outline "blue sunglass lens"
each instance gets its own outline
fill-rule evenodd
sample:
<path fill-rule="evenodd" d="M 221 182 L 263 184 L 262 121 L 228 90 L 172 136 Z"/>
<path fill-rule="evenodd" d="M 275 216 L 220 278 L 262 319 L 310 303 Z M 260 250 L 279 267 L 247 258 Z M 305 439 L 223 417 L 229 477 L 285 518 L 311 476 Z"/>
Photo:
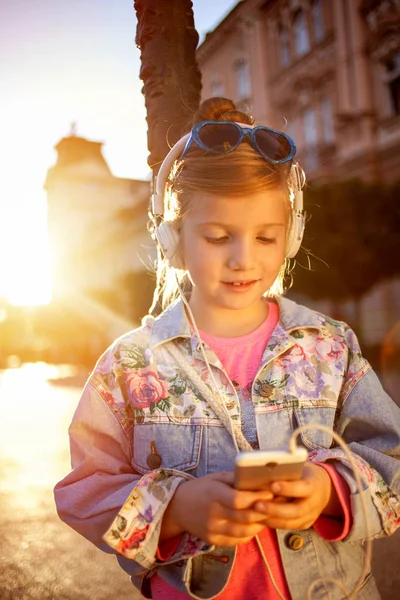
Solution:
<path fill-rule="evenodd" d="M 198 132 L 198 138 L 205 147 L 216 153 L 227 153 L 239 144 L 241 137 L 240 130 L 235 125 L 225 124 L 224 125 L 218 124 L 206 124 L 201 127 Z"/>
<path fill-rule="evenodd" d="M 275 161 L 281 161 L 287 159 L 291 153 L 291 147 L 289 141 L 281 134 L 262 129 L 256 129 L 254 133 L 256 143 L 259 149 L 264 156 Z"/>

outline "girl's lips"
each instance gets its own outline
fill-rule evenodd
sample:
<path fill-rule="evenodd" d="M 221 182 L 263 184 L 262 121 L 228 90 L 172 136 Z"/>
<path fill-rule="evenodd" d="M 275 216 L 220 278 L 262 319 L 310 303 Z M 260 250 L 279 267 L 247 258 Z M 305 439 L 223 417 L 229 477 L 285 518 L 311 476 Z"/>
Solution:
<path fill-rule="evenodd" d="M 257 282 L 257 280 L 253 280 L 244 283 L 232 282 L 221 282 L 226 288 L 235 292 L 244 292 L 252 288 Z"/>

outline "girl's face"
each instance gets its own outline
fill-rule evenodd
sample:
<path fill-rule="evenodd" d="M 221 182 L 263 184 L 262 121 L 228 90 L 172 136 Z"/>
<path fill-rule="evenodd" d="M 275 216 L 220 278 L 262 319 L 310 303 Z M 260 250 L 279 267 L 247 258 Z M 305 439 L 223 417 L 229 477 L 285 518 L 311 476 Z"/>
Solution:
<path fill-rule="evenodd" d="M 193 288 L 190 302 L 198 314 L 213 311 L 213 314 L 224 309 L 248 313 L 263 304 L 262 296 L 272 285 L 277 277 L 285 258 L 286 227 L 287 219 L 287 197 L 284 191 L 277 189 L 236 198 L 224 197 L 205 194 L 196 194 L 191 200 L 190 209 L 183 219 L 180 232 L 181 248 L 186 268 L 193 284 Z"/>

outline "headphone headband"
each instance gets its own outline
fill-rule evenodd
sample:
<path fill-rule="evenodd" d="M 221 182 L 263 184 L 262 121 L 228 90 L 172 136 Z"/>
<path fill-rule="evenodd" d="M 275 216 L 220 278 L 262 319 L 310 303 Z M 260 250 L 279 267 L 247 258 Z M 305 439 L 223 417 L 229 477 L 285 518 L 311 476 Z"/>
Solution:
<path fill-rule="evenodd" d="M 153 216 L 162 216 L 164 213 L 164 193 L 169 174 L 174 163 L 181 155 L 190 136 L 190 133 L 184 135 L 181 139 L 176 142 L 164 159 L 161 165 L 157 175 L 155 178 L 154 185 L 155 193 L 152 194 L 151 204 Z"/>

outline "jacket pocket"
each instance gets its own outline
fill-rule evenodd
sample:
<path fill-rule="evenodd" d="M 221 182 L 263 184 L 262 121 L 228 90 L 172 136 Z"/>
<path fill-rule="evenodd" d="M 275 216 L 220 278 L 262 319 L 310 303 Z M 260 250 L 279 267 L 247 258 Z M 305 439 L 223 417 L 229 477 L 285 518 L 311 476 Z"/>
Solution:
<path fill-rule="evenodd" d="M 172 423 L 145 423 L 134 426 L 134 443 L 132 465 L 135 470 L 142 474 L 158 468 L 172 469 L 182 471 L 189 471 L 194 469 L 199 465 L 203 431 L 203 425 L 180 425 Z"/>
<path fill-rule="evenodd" d="M 294 411 L 295 419 L 299 427 L 310 425 L 323 425 L 331 429 L 333 428 L 335 413 L 335 409 L 330 407 L 323 407 L 319 406 L 314 408 L 295 408 Z M 332 434 L 318 429 L 311 429 L 303 431 L 300 435 L 302 441 L 305 447 L 311 450 L 326 449 L 330 448 L 332 444 L 333 438 Z"/>

